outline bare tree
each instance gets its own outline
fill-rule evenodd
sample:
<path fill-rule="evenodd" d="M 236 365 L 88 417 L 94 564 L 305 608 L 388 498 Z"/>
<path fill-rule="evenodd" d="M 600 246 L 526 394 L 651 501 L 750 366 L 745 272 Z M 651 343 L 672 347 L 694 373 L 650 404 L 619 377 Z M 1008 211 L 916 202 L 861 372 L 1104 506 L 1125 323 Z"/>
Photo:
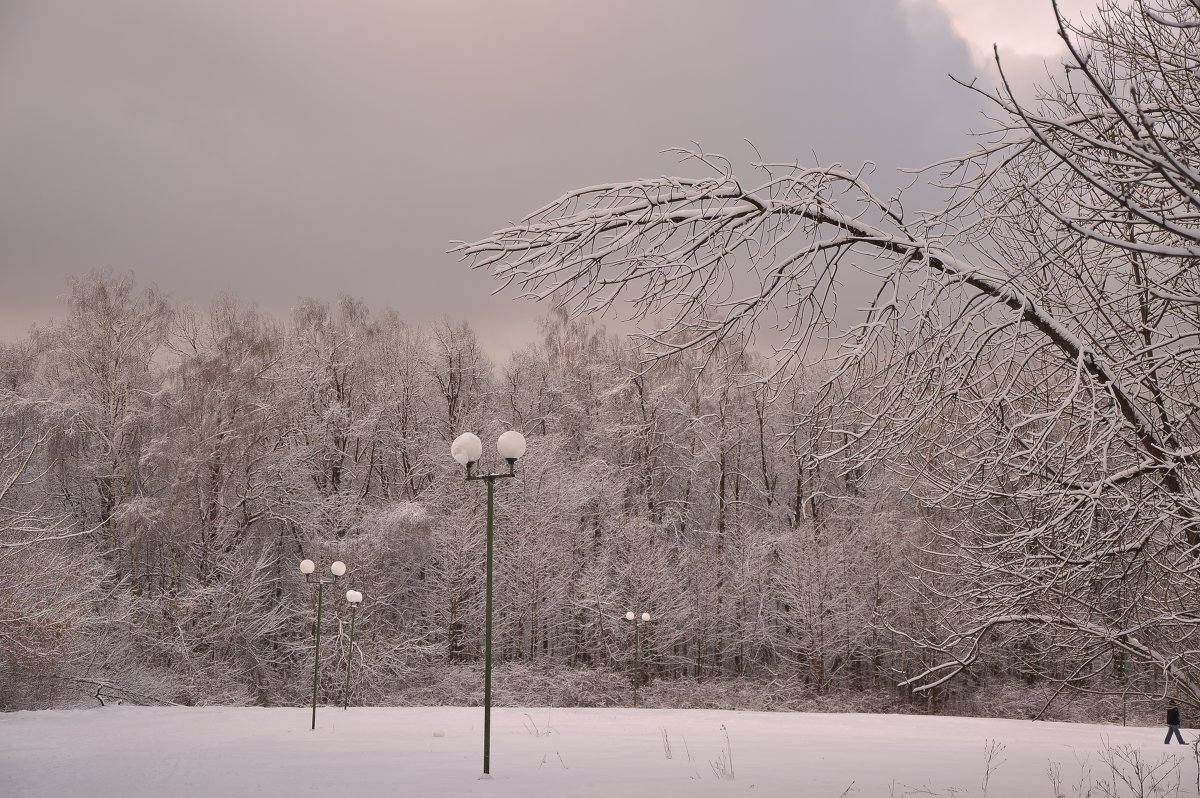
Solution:
<path fill-rule="evenodd" d="M 900 678 L 918 691 L 929 690 L 977 662 L 981 647 L 1041 628 L 1054 639 L 1055 654 L 1079 661 L 1073 681 L 1093 679 L 1117 653 L 1164 673 L 1168 688 L 1200 702 L 1200 620 L 1191 601 L 1200 571 L 1198 339 L 1200 335 L 1200 5 L 1172 0 L 1138 0 L 1130 5 L 1109 3 L 1085 26 L 1058 21 L 1070 54 L 1061 74 L 1025 104 L 1006 83 L 989 94 L 997 119 L 994 137 L 975 152 L 934 165 L 923 174 L 947 193 L 937 212 L 912 213 L 900 199 L 872 194 L 860 170 L 755 162 L 756 182 L 741 181 L 726 159 L 699 151 L 679 151 L 703 175 L 612 183 L 575 190 L 483 240 L 459 246 L 460 254 L 531 297 L 557 297 L 576 313 L 600 311 L 626 301 L 636 319 L 664 316 L 668 322 L 646 336 L 652 360 L 694 348 L 711 353 L 767 320 L 784 343 L 775 378 L 786 376 L 814 358 L 828 361 L 827 413 L 842 434 L 815 458 L 847 477 L 885 466 L 901 472 L 926 504 L 953 511 L 935 530 L 944 540 L 930 549 L 959 575 L 951 595 L 934 567 L 923 587 L 935 605 L 937 638 L 921 641 L 938 657 L 931 667 Z M 864 277 L 872 283 L 872 301 L 851 325 L 838 316 L 839 284 Z"/>
<path fill-rule="evenodd" d="M 103 621 L 91 605 L 103 597 L 102 580 L 106 574 L 88 539 L 95 528 L 81 528 L 53 497 L 45 494 L 46 447 L 50 437 L 38 403 L 25 400 L 9 391 L 0 391 L 0 568 L 4 576 L 0 584 L 0 672 L 4 672 L 5 689 L 0 690 L 0 707 L 20 706 L 22 700 L 31 700 L 37 683 L 73 670 L 89 649 L 88 632 Z"/>
<path fill-rule="evenodd" d="M 64 323 L 38 332 L 34 339 L 40 355 L 40 378 L 46 397 L 55 408 L 49 452 L 56 462 L 60 498 L 72 506 L 83 524 L 101 523 L 97 535 L 105 539 L 101 551 L 126 574 L 140 562 L 136 551 L 147 526 L 140 510 L 148 476 L 140 461 L 149 435 L 151 402 L 157 386 L 156 359 L 166 341 L 172 310 L 164 296 L 153 288 L 137 291 L 132 273 L 118 276 L 98 271 L 72 281 L 68 316 Z M 132 585 L 140 588 L 140 577 Z"/>

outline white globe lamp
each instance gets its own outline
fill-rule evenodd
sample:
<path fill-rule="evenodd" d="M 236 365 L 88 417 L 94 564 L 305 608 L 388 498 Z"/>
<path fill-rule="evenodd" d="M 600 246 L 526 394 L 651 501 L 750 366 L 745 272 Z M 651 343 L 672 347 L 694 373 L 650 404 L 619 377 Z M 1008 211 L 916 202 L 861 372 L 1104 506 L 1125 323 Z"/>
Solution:
<path fill-rule="evenodd" d="M 512 464 L 524 454 L 526 450 L 526 440 L 522 434 L 513 430 L 510 430 L 500 435 L 497 441 L 497 449 L 501 456 L 507 461 Z"/>
<path fill-rule="evenodd" d="M 481 440 L 473 433 L 468 432 L 460 435 L 453 441 L 451 448 L 451 455 L 460 465 L 467 466 L 480 460 L 483 448 Z"/>

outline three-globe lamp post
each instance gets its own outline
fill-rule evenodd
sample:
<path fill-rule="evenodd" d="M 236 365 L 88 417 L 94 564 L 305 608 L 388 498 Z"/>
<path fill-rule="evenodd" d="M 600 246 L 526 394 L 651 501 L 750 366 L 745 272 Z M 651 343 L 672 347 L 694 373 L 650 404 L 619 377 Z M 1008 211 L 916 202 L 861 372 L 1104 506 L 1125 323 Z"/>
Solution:
<path fill-rule="evenodd" d="M 639 616 L 632 611 L 625 613 L 625 619 L 634 624 L 635 638 L 635 649 L 633 673 L 633 701 L 634 707 L 637 707 L 637 697 L 640 678 L 640 633 Z M 648 623 L 652 620 L 650 613 L 644 612 L 640 614 L 640 623 Z"/>
<path fill-rule="evenodd" d="M 324 585 L 329 584 L 346 573 L 346 565 L 340 561 L 333 562 L 329 568 L 334 580 L 327 580 L 318 576 L 314 577 L 316 570 L 316 565 L 311 559 L 305 559 L 300 564 L 299 568 L 308 583 L 317 585 L 317 608 L 315 634 L 314 665 L 312 695 L 312 716 L 311 729 L 315 731 L 315 723 L 318 691 L 323 591 Z"/>
<path fill-rule="evenodd" d="M 485 627 L 485 657 L 483 771 L 484 777 L 490 777 L 490 725 L 491 703 L 493 586 L 493 537 L 494 515 L 494 488 L 496 479 L 515 477 L 515 462 L 526 452 L 526 439 L 518 432 L 510 430 L 500 435 L 496 443 L 499 454 L 508 464 L 508 473 L 473 474 L 473 468 L 482 456 L 482 443 L 478 436 L 468 432 L 460 435 L 452 442 L 451 455 L 459 464 L 466 467 L 466 481 L 484 481 L 487 485 L 486 567 Z"/>

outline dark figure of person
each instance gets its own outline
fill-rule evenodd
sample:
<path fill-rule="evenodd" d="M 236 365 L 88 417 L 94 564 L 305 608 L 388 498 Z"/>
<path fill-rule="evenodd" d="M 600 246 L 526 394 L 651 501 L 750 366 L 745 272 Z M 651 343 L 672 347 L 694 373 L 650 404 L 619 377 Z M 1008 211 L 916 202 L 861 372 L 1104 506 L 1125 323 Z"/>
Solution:
<path fill-rule="evenodd" d="M 1179 729 L 1180 723 L 1180 715 L 1177 703 L 1171 699 L 1167 711 L 1167 717 L 1168 731 L 1163 744 L 1170 744 L 1173 734 L 1180 744 L 1185 744 Z"/>

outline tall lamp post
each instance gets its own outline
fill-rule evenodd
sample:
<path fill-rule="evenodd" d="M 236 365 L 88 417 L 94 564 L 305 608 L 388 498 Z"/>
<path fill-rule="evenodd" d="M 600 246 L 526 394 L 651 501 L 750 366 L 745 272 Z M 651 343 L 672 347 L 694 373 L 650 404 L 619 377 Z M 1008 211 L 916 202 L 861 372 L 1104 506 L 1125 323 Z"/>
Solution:
<path fill-rule="evenodd" d="M 329 569 L 335 579 L 327 580 L 315 575 L 316 565 L 311 559 L 305 559 L 300 564 L 300 570 L 309 584 L 314 584 L 318 585 L 317 598 L 317 611 L 316 618 L 313 681 L 312 694 L 312 716 L 311 729 L 315 731 L 315 725 L 319 675 L 319 654 L 320 650 L 323 589 L 326 584 L 331 584 L 339 577 L 343 576 L 347 570 L 344 563 L 340 561 L 334 561 Z"/>
<path fill-rule="evenodd" d="M 633 680 L 633 701 L 634 707 L 637 707 L 637 696 L 640 678 L 640 632 L 639 617 L 632 611 L 625 613 L 625 619 L 634 624 L 635 638 L 635 650 Z M 647 623 L 651 621 L 651 615 L 644 611 L 640 616 L 640 623 Z"/>
<path fill-rule="evenodd" d="M 350 606 L 351 616 L 345 685 L 343 696 L 343 709 L 347 709 L 350 692 L 351 678 L 351 671 L 356 611 L 363 598 L 362 592 L 349 589 L 346 593 L 346 599 Z"/>
<path fill-rule="evenodd" d="M 515 477 L 515 462 L 526 452 L 526 441 L 520 433 L 510 430 L 500 435 L 496 445 L 500 456 L 508 462 L 508 473 L 472 474 L 473 468 L 482 456 L 482 444 L 478 436 L 468 432 L 460 435 L 452 442 L 451 455 L 459 464 L 466 467 L 466 481 L 485 481 L 487 485 L 486 569 L 485 630 L 485 658 L 483 772 L 485 777 L 490 776 L 490 729 L 492 654 L 493 566 L 494 486 L 497 479 Z"/>

